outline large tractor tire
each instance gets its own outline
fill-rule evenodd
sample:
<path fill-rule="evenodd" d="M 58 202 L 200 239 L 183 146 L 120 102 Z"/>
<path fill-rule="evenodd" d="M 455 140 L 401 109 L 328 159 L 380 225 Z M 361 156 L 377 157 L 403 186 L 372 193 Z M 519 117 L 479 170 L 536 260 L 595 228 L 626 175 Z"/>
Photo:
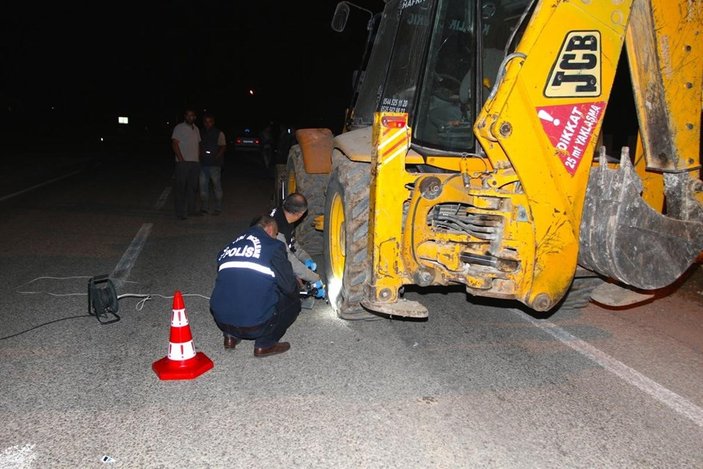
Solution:
<path fill-rule="evenodd" d="M 586 307 L 591 302 L 591 295 L 596 288 L 604 283 L 603 279 L 599 277 L 578 277 L 573 280 L 570 288 L 562 300 L 549 313 L 550 316 L 557 314 L 560 317 L 564 318 L 578 313 L 578 311 Z"/>
<path fill-rule="evenodd" d="M 326 275 L 327 287 L 330 304 L 340 318 L 348 320 L 372 320 L 380 317 L 365 310 L 360 303 L 364 296 L 365 282 L 369 276 L 371 267 L 368 257 L 368 226 L 369 202 L 370 165 L 365 163 L 354 163 L 342 157 L 330 176 L 326 193 L 324 229 L 324 271 Z"/>
<path fill-rule="evenodd" d="M 296 145 L 290 148 L 287 164 L 287 175 L 286 179 L 287 187 L 286 193 L 299 192 L 305 196 L 308 202 L 308 211 L 306 215 L 297 225 L 295 234 L 297 242 L 312 256 L 318 256 L 322 254 L 323 244 L 323 234 L 314 228 L 314 218 L 323 214 L 325 201 L 324 192 L 328 178 L 328 174 L 308 174 L 305 170 L 302 152 L 300 146 Z"/>

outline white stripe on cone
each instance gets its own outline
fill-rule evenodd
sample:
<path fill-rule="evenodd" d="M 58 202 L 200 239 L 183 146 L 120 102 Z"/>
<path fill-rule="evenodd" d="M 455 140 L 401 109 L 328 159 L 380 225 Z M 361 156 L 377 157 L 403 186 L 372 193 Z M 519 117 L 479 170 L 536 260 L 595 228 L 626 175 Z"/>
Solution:
<path fill-rule="evenodd" d="M 187 317 L 185 313 L 185 309 L 178 310 L 173 310 L 171 325 L 173 327 L 181 327 L 188 326 L 189 322 Z"/>
<path fill-rule="evenodd" d="M 196 353 L 194 349 L 194 345 L 192 340 L 184 343 L 175 343 L 169 342 L 168 359 L 172 360 L 181 361 L 187 360 L 195 357 Z"/>

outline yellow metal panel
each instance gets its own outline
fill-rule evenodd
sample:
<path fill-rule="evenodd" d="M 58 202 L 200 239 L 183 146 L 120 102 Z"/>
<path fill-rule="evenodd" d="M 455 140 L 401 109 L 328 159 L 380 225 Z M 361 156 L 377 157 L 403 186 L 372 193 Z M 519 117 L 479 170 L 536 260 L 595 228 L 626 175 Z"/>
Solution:
<path fill-rule="evenodd" d="M 408 196 L 408 190 L 404 188 L 406 183 L 405 160 L 409 145 L 411 132 L 407 125 L 408 115 L 404 113 L 375 113 L 372 140 L 371 181 L 369 207 L 369 240 L 372 256 L 371 299 L 375 301 L 390 302 L 397 301 L 399 288 L 403 285 L 403 273 L 405 269 L 400 255 L 402 236 L 403 202 Z"/>
<path fill-rule="evenodd" d="M 465 164 L 468 171 L 472 173 L 479 173 L 492 170 L 491 163 L 487 158 L 464 158 L 462 162 L 462 158 L 454 157 L 428 156 L 426 159 L 428 165 L 435 166 L 443 169 L 457 172 L 462 170 L 462 163 Z"/>
<path fill-rule="evenodd" d="M 698 168 L 700 164 L 699 148 L 701 127 L 700 109 L 691 103 L 698 103 L 702 100 L 703 71 L 703 2 L 686 0 L 634 0 L 632 16 L 627 32 L 627 48 L 634 91 L 643 142 L 649 167 L 659 170 L 688 170 Z"/>
<path fill-rule="evenodd" d="M 372 138 L 372 127 L 362 128 L 347 132 L 337 136 L 334 140 L 334 146 L 346 156 L 349 160 L 357 162 L 371 162 L 373 147 Z M 406 156 L 406 164 L 424 164 L 424 158 L 416 152 L 410 151 Z"/>

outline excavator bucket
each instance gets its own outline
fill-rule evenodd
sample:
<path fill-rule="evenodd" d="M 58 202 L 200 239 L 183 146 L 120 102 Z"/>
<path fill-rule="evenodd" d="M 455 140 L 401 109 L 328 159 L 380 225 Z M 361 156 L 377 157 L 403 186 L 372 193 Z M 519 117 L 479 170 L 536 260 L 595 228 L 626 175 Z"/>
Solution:
<path fill-rule="evenodd" d="M 642 184 L 631 163 L 628 151 L 624 147 L 619 168 L 613 170 L 607 166 L 605 152 L 601 151 L 599 166 L 591 169 L 580 229 L 580 241 L 579 264 L 598 273 L 618 280 L 633 287 L 646 290 L 661 288 L 673 283 L 691 266 L 703 249 L 703 219 L 681 220 L 663 215 L 652 209 L 641 197 Z"/>

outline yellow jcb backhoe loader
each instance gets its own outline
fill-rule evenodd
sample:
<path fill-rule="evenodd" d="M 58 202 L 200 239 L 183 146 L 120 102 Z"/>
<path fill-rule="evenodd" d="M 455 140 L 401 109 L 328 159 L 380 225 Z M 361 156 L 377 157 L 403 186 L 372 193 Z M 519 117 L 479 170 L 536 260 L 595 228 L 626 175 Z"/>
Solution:
<path fill-rule="evenodd" d="M 539 312 L 582 306 L 595 294 L 604 303 L 623 305 L 640 299 L 650 291 L 668 286 L 685 273 L 703 249 L 703 184 L 700 178 L 700 157 L 703 54 L 703 2 L 686 0 L 386 0 L 384 10 L 369 23 L 373 47 L 360 74 L 344 132 L 336 137 L 317 128 L 298 131 L 300 145 L 293 148 L 288 160 L 288 191 L 298 190 L 308 196 L 311 210 L 301 229 L 303 241 L 314 245 L 313 221 L 322 229 L 321 237 L 330 303 L 342 319 L 368 319 L 379 313 L 392 316 L 427 317 L 425 306 L 401 297 L 404 285 L 464 285 L 470 295 L 516 300 Z M 332 24 L 335 30 L 344 29 L 353 3 L 339 3 Z"/>

